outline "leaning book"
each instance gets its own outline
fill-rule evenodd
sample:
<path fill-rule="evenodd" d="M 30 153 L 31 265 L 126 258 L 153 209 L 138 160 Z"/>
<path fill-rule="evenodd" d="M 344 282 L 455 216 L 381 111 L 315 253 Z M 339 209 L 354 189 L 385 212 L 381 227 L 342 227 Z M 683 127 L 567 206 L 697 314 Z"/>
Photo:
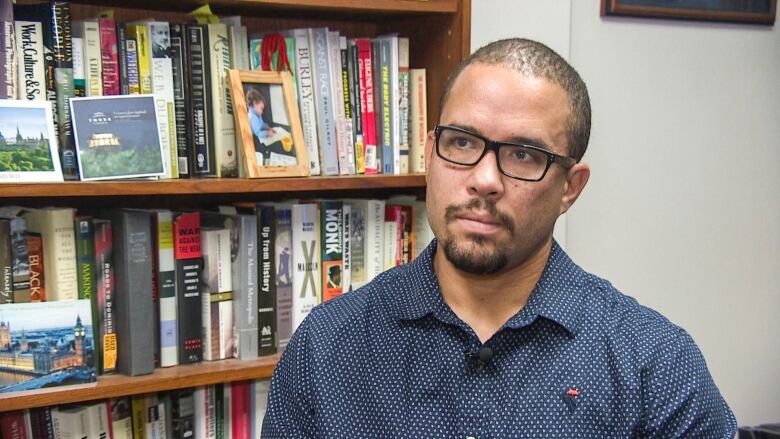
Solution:
<path fill-rule="evenodd" d="M 83 300 L 10 304 L 0 305 L 0 392 L 8 392 L 37 389 L 65 385 L 89 383 L 96 381 L 95 353 L 92 326 L 92 314 L 90 300 Z"/>

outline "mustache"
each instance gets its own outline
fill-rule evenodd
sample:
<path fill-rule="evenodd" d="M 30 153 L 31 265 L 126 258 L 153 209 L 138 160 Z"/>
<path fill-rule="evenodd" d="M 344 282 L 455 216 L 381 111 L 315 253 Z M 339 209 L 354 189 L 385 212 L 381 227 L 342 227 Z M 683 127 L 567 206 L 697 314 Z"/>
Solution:
<path fill-rule="evenodd" d="M 450 205 L 445 210 L 445 219 L 447 224 L 448 224 L 455 220 L 461 212 L 465 211 L 483 209 L 487 211 L 491 217 L 505 227 L 513 234 L 515 230 L 515 226 L 511 217 L 507 214 L 498 210 L 495 201 L 489 199 L 477 198 L 473 198 L 467 203 L 460 205 Z"/>

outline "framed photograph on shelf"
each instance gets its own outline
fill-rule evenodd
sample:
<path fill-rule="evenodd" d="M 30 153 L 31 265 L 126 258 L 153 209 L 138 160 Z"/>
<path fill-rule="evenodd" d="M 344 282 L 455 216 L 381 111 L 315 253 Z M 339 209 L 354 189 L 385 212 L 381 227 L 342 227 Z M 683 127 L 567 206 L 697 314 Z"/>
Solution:
<path fill-rule="evenodd" d="M 627 16 L 680 19 L 762 24 L 772 25 L 775 19 L 777 0 L 601 0 L 601 16 Z"/>
<path fill-rule="evenodd" d="M 297 177 L 310 175 L 310 169 L 291 75 L 287 72 L 278 72 L 229 70 L 228 77 L 233 106 L 237 142 L 247 177 L 252 178 L 285 177 Z"/>
<path fill-rule="evenodd" d="M 164 174 L 164 167 L 160 128 L 154 95 L 119 95 L 76 98 L 70 98 L 71 113 L 81 179 L 86 181 L 160 176 Z M 167 120 L 161 125 L 167 127 Z"/>
<path fill-rule="evenodd" d="M 0 100 L 0 183 L 37 182 L 56 182 L 63 181 L 63 177 L 57 145 L 57 139 L 54 127 L 51 103 L 46 100 Z"/>

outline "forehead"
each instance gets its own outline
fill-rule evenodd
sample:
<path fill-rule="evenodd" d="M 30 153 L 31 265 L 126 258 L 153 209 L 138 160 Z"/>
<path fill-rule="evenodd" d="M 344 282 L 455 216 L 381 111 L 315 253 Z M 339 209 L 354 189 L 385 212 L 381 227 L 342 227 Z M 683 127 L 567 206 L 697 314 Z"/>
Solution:
<path fill-rule="evenodd" d="M 476 63 L 465 68 L 454 82 L 442 110 L 441 124 L 450 124 L 473 128 L 481 134 L 496 140 L 510 141 L 514 139 L 533 138 L 542 140 L 546 147 L 556 152 L 562 153 L 566 151 L 570 109 L 568 96 L 559 85 L 544 78 L 523 74 L 504 65 Z"/>

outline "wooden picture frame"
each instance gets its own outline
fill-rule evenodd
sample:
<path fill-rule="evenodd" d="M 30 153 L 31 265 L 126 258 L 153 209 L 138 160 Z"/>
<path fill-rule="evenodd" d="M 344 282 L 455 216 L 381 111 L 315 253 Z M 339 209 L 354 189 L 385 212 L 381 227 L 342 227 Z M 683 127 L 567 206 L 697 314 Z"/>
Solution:
<path fill-rule="evenodd" d="M 250 71 L 231 69 L 228 73 L 228 82 L 232 99 L 237 141 L 247 178 L 300 177 L 310 175 L 309 162 L 305 145 L 292 78 L 289 72 Z M 259 108 L 262 114 L 256 114 Z"/>
<path fill-rule="evenodd" d="M 729 0 L 601 0 L 601 16 L 627 16 L 712 21 L 761 24 L 773 25 L 775 20 L 777 0 L 745 0 L 741 1 Z"/>

